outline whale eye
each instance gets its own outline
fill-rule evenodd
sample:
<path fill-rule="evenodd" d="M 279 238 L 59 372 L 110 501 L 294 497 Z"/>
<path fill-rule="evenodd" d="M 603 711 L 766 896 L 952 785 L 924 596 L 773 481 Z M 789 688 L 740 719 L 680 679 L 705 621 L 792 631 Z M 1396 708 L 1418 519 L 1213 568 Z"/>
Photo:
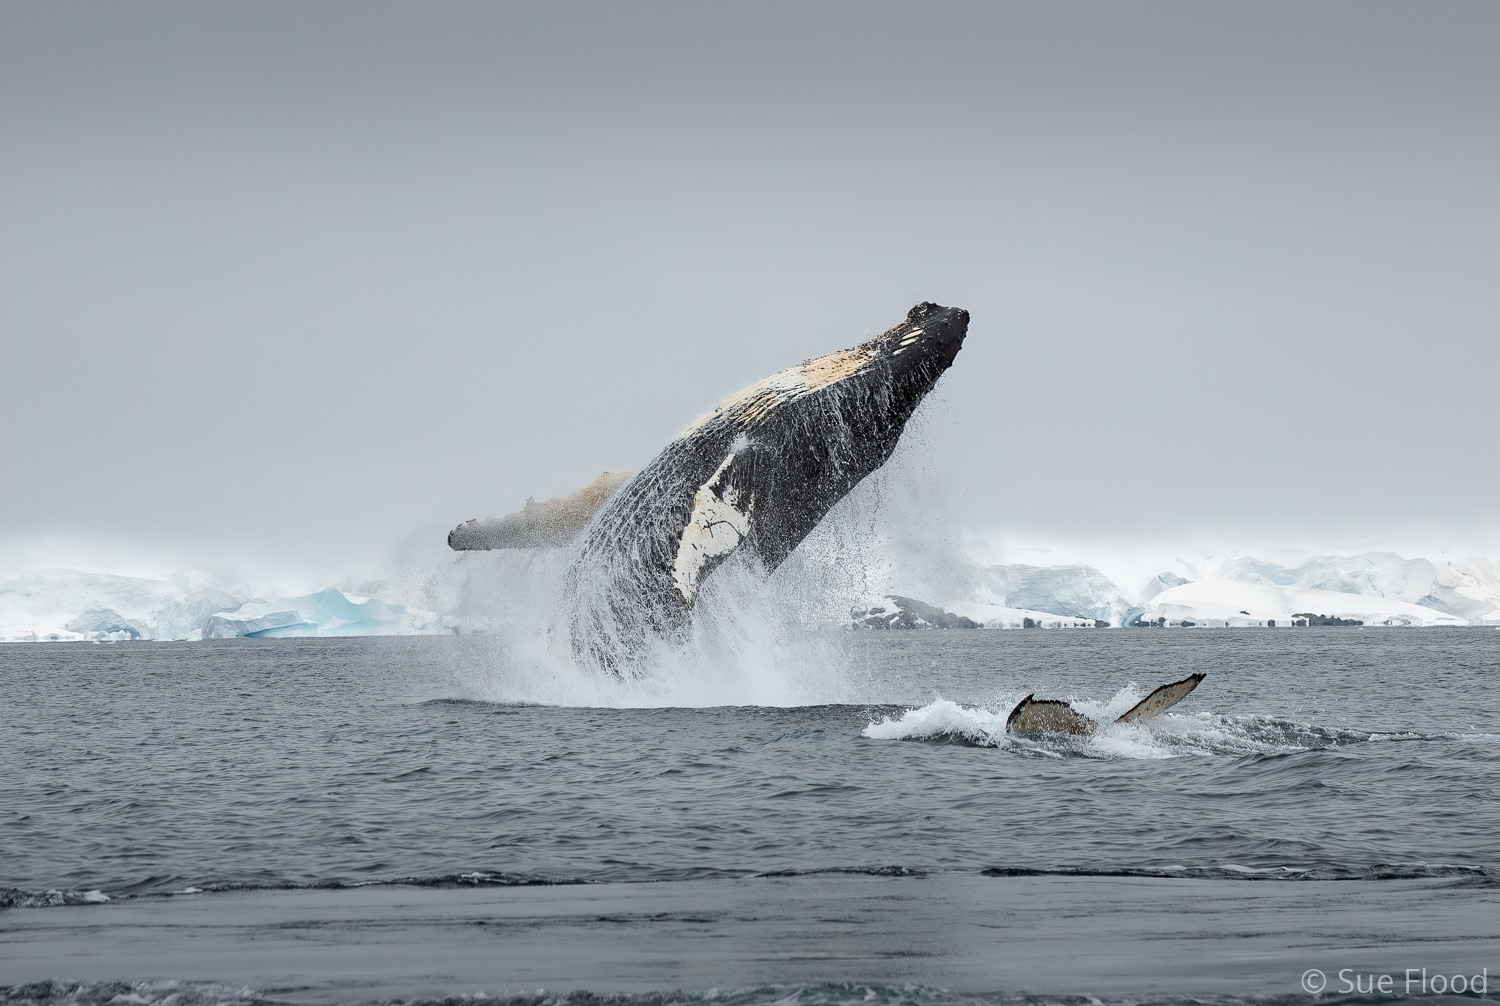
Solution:
<path fill-rule="evenodd" d="M 936 305 L 929 302 L 923 302 L 914 306 L 908 313 L 908 320 L 915 321 L 927 316 Z"/>

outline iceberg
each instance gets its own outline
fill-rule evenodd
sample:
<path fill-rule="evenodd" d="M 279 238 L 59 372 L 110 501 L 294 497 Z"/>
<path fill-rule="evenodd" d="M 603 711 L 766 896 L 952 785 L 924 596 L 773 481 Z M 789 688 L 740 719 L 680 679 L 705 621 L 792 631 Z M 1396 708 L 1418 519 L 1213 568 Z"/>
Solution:
<path fill-rule="evenodd" d="M 201 631 L 201 639 L 242 637 L 257 638 L 310 635 L 384 635 L 423 630 L 406 623 L 406 605 L 347 593 L 330 586 L 313 594 L 267 601 L 259 600 L 245 602 L 231 611 L 218 612 L 209 617 Z"/>
<path fill-rule="evenodd" d="M 385 635 L 414 631 L 405 619 L 406 605 L 347 593 L 330 586 L 313 594 L 266 601 L 259 600 L 243 603 L 231 611 L 218 612 L 209 617 L 201 631 L 201 639 L 244 637 L 255 638 L 313 635 Z"/>
<path fill-rule="evenodd" d="M 276 603 L 261 601 L 249 601 L 238 606 L 232 611 L 216 613 L 210 616 L 200 632 L 200 639 L 247 638 L 276 638 L 288 636 L 318 635 L 318 623 L 303 618 L 297 611 Z"/>
<path fill-rule="evenodd" d="M 85 638 L 97 640 L 107 639 L 112 640 L 150 638 L 151 626 L 138 619 L 129 619 L 108 608 L 88 610 L 64 625 L 65 631 L 79 634 Z"/>

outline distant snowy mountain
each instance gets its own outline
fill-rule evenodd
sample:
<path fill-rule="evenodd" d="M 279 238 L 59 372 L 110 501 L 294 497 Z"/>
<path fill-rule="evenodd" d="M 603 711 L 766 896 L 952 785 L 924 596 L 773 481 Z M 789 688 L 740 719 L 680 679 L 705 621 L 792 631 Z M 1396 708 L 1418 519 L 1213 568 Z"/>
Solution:
<path fill-rule="evenodd" d="M 1216 579 L 1176 585 L 1156 595 L 1141 618 L 1144 623 L 1162 619 L 1165 625 L 1234 626 L 1264 625 L 1289 626 L 1321 616 L 1357 621 L 1367 625 L 1394 626 L 1468 625 L 1468 620 L 1428 607 L 1396 599 L 1328 590 L 1289 587 L 1225 579 Z"/>
<path fill-rule="evenodd" d="M 1500 625 L 1500 564 L 1484 559 L 1407 559 L 1393 553 L 1381 552 L 1347 556 L 1307 555 L 1289 563 L 1242 555 L 1176 560 L 1180 571 L 1165 570 L 1150 579 L 1138 592 L 1127 592 L 1097 568 L 1076 564 L 1042 567 L 1031 565 L 973 566 L 953 574 L 954 592 L 929 584 L 929 602 L 982 622 L 988 627 L 1012 626 L 1029 617 L 1036 625 L 1067 627 L 1093 618 L 1118 626 L 1157 622 L 1167 625 L 1288 625 L 1300 615 L 1321 615 L 1383 626 Z"/>
<path fill-rule="evenodd" d="M 1433 562 L 1425 558 L 1405 559 L 1396 554 L 1383 552 L 1348 556 L 1314 556 L 1292 567 L 1248 557 L 1233 558 L 1222 563 L 1217 574 L 1224 579 L 1301 590 L 1315 590 L 1405 602 L 1454 616 L 1465 622 L 1500 621 L 1500 570 L 1495 563 L 1481 560 Z"/>

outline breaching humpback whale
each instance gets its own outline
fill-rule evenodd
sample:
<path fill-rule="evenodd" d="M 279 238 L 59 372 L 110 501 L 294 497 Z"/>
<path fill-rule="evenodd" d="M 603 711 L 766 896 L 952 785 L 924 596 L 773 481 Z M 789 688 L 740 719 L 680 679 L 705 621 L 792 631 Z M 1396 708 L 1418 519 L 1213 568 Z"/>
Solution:
<path fill-rule="evenodd" d="M 911 414 L 954 360 L 966 335 L 969 315 L 962 309 L 921 302 L 898 325 L 853 348 L 806 361 L 745 388 L 693 422 L 653 460 L 605 499 L 585 529 L 577 516 L 587 501 L 569 504 L 589 492 L 529 506 L 540 519 L 548 506 L 567 515 L 533 534 L 526 513 L 460 525 L 448 536 L 454 549 L 529 546 L 580 529 L 584 533 L 566 577 L 567 628 L 577 660 L 621 676 L 638 672 L 640 658 L 655 639 L 676 639 L 684 633 L 705 580 L 731 555 L 745 552 L 766 572 L 774 571 L 838 501 L 890 457 Z"/>
<path fill-rule="evenodd" d="M 1066 702 L 1048 699 L 1038 700 L 1031 694 L 1018 703 L 1007 718 L 1006 732 L 1025 737 L 1038 737 L 1048 735 L 1090 736 L 1101 728 L 1102 724 L 1075 710 Z M 1204 673 L 1195 673 L 1180 681 L 1161 686 L 1113 722 L 1118 723 L 1139 723 L 1155 718 L 1190 694 L 1205 677 Z"/>

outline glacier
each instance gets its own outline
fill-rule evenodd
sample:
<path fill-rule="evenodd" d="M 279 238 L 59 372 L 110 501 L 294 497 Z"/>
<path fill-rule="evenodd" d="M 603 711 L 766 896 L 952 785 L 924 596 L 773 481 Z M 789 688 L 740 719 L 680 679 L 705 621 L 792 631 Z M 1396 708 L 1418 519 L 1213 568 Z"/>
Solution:
<path fill-rule="evenodd" d="M 958 550 L 948 555 L 891 556 L 889 563 L 813 622 L 828 627 L 848 627 L 852 607 L 893 624 L 932 625 L 927 617 L 900 618 L 896 598 L 915 613 L 928 607 L 987 628 L 1084 628 L 1133 626 L 1286 626 L 1304 614 L 1356 620 L 1367 626 L 1500 625 L 1500 563 L 1486 558 L 1416 557 L 1381 551 L 1344 555 L 1229 552 L 1174 558 L 1133 590 L 1095 565 L 987 562 Z M 500 631 L 543 602 L 523 587 L 545 571 L 548 552 L 478 567 L 447 555 L 424 556 L 382 581 L 342 582 L 310 591 L 284 591 L 231 572 L 121 569 L 15 563 L 0 572 L 0 642 L 175 640 Z M 785 576 L 817 578 L 816 564 L 801 572 L 789 565 Z"/>
<path fill-rule="evenodd" d="M 988 566 L 976 578 L 976 596 L 963 600 L 1018 610 L 1035 621 L 1059 623 L 1059 627 L 1070 627 L 1075 623 L 1101 621 L 1117 626 L 1128 624 L 1141 610 L 1137 602 L 1097 568 L 1083 564 L 1043 567 L 1026 564 Z"/>
<path fill-rule="evenodd" d="M 75 567 L 52 566 L 30 569 L 19 563 L 20 568 L 0 573 L 0 641 L 167 639 L 198 638 L 203 625 L 214 612 L 236 607 L 255 594 L 238 576 L 180 571 L 121 572 Z"/>
<path fill-rule="evenodd" d="M 438 614 L 398 602 L 353 593 L 331 586 L 309 594 L 291 595 L 255 588 L 236 575 L 184 571 L 118 573 L 84 569 L 53 567 L 15 572 L 0 578 L 0 642 L 177 640 L 296 635 L 379 635 L 444 631 Z"/>

